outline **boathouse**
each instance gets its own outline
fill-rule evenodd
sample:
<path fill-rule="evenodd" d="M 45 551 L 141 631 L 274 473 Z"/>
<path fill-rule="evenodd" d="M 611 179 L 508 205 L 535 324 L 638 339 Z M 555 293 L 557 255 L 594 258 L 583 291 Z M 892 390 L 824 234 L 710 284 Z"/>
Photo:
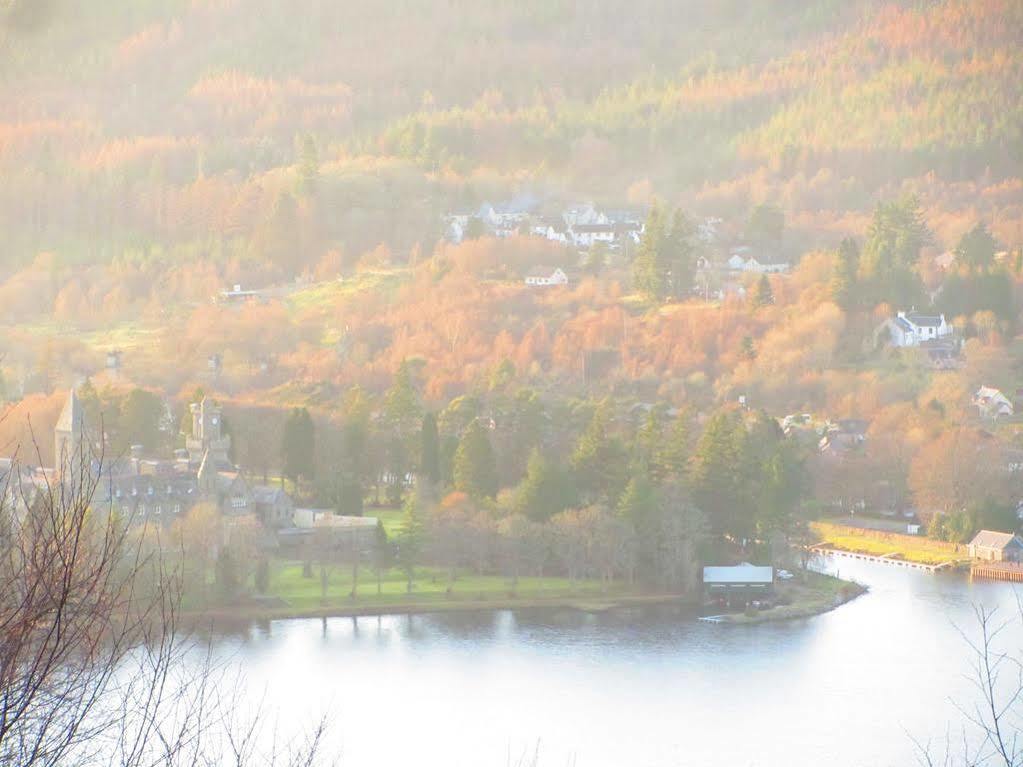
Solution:
<path fill-rule="evenodd" d="M 1016 534 L 985 530 L 981 530 L 971 541 L 968 546 L 970 558 L 990 561 L 1023 562 L 1023 541 Z"/>
<path fill-rule="evenodd" d="M 774 568 L 770 566 L 757 566 L 747 563 L 733 566 L 707 566 L 703 568 L 703 581 L 705 590 L 708 596 L 717 597 L 722 596 L 730 598 L 735 597 L 754 598 L 759 595 L 765 595 L 771 592 L 774 582 Z"/>

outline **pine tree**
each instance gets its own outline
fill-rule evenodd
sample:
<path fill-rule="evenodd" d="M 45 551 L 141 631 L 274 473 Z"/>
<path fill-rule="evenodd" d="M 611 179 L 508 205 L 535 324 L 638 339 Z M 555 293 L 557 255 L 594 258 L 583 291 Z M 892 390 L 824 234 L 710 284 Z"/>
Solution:
<path fill-rule="evenodd" d="M 692 237 L 695 233 L 695 226 L 682 210 L 676 210 L 673 216 L 671 229 L 663 245 L 664 255 L 660 260 L 667 271 L 668 292 L 676 299 L 686 299 L 691 292 L 693 280 L 693 257 L 695 250 Z"/>
<path fill-rule="evenodd" d="M 736 469 L 739 457 L 735 442 L 736 420 L 730 413 L 722 411 L 717 413 L 709 419 L 695 450 L 691 466 L 690 481 L 696 504 L 707 516 L 712 527 L 716 532 L 732 533 L 732 516 L 739 501 L 736 480 Z"/>
<path fill-rule="evenodd" d="M 644 231 L 633 265 L 633 279 L 636 289 L 650 301 L 661 301 L 667 293 L 667 284 L 662 257 L 666 235 L 666 223 L 661 208 L 656 204 L 651 208 L 646 221 Z"/>
<path fill-rule="evenodd" d="M 978 222 L 973 228 L 962 236 L 955 250 L 957 262 L 973 271 L 983 271 L 988 269 L 993 265 L 995 254 L 998 248 L 998 243 L 989 231 L 983 222 Z"/>
<path fill-rule="evenodd" d="M 314 476 L 315 454 L 315 428 L 309 411 L 305 408 L 294 408 L 285 421 L 282 439 L 282 453 L 283 475 L 296 483 L 300 477 L 310 479 Z"/>
<path fill-rule="evenodd" d="M 610 421 L 610 403 L 604 400 L 595 410 L 589 424 L 580 437 L 572 454 L 571 463 L 577 487 L 585 502 L 594 502 L 601 500 L 613 504 L 625 481 L 624 475 L 628 459 L 627 451 L 618 439 L 609 433 Z"/>
<path fill-rule="evenodd" d="M 766 274 L 762 274 L 757 284 L 752 297 L 753 303 L 755 307 L 760 308 L 774 304 L 773 290 L 769 279 Z"/>
<path fill-rule="evenodd" d="M 423 552 L 426 546 L 426 529 L 419 506 L 419 501 L 414 495 L 410 495 L 405 501 L 404 512 L 401 531 L 395 540 L 395 558 L 398 565 L 405 574 L 407 581 L 407 592 L 411 594 L 416 566 L 420 563 Z"/>
<path fill-rule="evenodd" d="M 690 443 L 691 436 L 690 415 L 688 411 L 684 411 L 676 417 L 665 439 L 657 452 L 654 477 L 659 480 L 680 480 L 686 476 L 688 469 L 691 448 Z"/>
<path fill-rule="evenodd" d="M 439 436 L 437 426 L 436 418 L 432 413 L 428 413 L 424 416 L 422 425 L 419 475 L 429 483 L 435 485 L 439 484 L 441 477 Z"/>
<path fill-rule="evenodd" d="M 575 493 L 569 476 L 557 463 L 546 458 L 538 448 L 534 448 L 529 459 L 526 474 L 516 490 L 515 505 L 518 512 L 535 521 L 544 522 L 572 505 L 575 500 Z"/>
<path fill-rule="evenodd" d="M 474 498 L 480 499 L 495 496 L 498 488 L 498 481 L 496 461 L 488 435 L 479 419 L 475 419 L 467 428 L 460 441 L 453 460 L 453 478 L 455 488 L 464 492 Z"/>
<path fill-rule="evenodd" d="M 830 288 L 833 301 L 844 310 L 848 311 L 855 306 L 857 295 L 857 286 L 860 256 L 858 246 L 855 240 L 851 238 L 844 238 L 834 256 L 834 265 Z"/>

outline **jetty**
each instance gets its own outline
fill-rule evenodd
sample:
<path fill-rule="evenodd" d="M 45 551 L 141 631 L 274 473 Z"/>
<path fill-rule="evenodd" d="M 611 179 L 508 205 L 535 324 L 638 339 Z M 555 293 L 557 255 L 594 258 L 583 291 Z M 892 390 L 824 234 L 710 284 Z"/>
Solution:
<path fill-rule="evenodd" d="M 878 556 L 842 550 L 829 547 L 825 544 L 819 544 L 812 547 L 813 551 L 832 556 L 836 556 L 920 570 L 933 573 L 945 570 L 955 569 L 957 564 L 954 560 L 937 564 L 927 564 L 910 561 L 897 557 L 895 553 Z"/>
<path fill-rule="evenodd" d="M 1017 583 L 1023 583 L 1023 564 L 1003 561 L 984 561 L 971 564 L 970 577 L 1006 581 Z"/>

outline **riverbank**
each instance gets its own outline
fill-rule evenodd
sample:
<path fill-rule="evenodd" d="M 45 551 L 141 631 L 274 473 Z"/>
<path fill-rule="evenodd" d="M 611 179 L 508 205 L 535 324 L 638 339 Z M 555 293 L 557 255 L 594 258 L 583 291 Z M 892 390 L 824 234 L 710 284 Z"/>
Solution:
<path fill-rule="evenodd" d="M 818 545 L 829 549 L 891 560 L 896 560 L 937 567 L 956 568 L 968 561 L 968 556 L 957 545 L 922 537 L 866 529 L 821 521 L 811 523 L 811 528 L 818 540 Z"/>
<path fill-rule="evenodd" d="M 807 571 L 799 574 L 794 580 L 776 584 L 778 596 L 785 600 L 788 604 L 777 604 L 769 609 L 745 613 L 730 613 L 716 616 L 712 616 L 713 622 L 735 624 L 750 624 L 806 618 L 828 612 L 866 593 L 867 588 L 860 584 L 824 574 Z"/>
<path fill-rule="evenodd" d="M 548 597 L 531 596 L 478 599 L 470 597 L 441 600 L 376 601 L 368 599 L 342 603 L 302 607 L 265 601 L 250 601 L 228 607 L 224 606 L 186 612 L 181 616 L 184 622 L 193 624 L 210 622 L 223 623 L 311 618 L 380 616 L 539 608 L 569 609 L 583 612 L 598 613 L 625 607 L 672 604 L 688 608 L 696 608 L 694 599 L 678 594 L 659 594 L 635 593 L 610 596 L 590 596 L 568 595 Z"/>
<path fill-rule="evenodd" d="M 328 572 L 324 587 L 318 566 L 314 566 L 310 575 L 304 575 L 301 562 L 278 562 L 273 565 L 267 594 L 240 597 L 227 604 L 214 604 L 202 609 L 193 605 L 184 612 L 189 622 L 264 620 L 319 617 L 340 617 L 532 608 L 536 607 L 573 609 L 588 612 L 601 612 L 619 607 L 653 604 L 675 604 L 695 608 L 699 604 L 691 597 L 674 593 L 653 593 L 625 583 L 535 576 L 521 577 L 514 583 L 505 577 L 462 574 L 451 580 L 446 569 L 418 568 L 409 591 L 406 576 L 396 569 L 385 571 L 379 582 L 364 572 L 355 584 L 348 569 L 335 568 Z"/>

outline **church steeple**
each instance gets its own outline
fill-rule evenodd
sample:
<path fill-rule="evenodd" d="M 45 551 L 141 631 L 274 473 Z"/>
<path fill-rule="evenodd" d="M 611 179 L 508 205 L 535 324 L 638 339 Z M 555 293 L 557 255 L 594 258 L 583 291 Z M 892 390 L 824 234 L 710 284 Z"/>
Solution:
<path fill-rule="evenodd" d="M 191 403 L 190 408 L 192 419 L 192 435 L 186 441 L 190 462 L 194 464 L 204 460 L 209 452 L 214 469 L 229 465 L 228 452 L 230 445 L 230 437 L 222 434 L 222 426 L 221 407 L 210 398 L 204 397 L 200 403 Z"/>
<path fill-rule="evenodd" d="M 82 449 L 84 436 L 84 409 L 77 395 L 76 390 L 72 387 L 54 430 L 54 465 L 59 470 L 72 465 L 83 458 L 80 453 Z"/>

